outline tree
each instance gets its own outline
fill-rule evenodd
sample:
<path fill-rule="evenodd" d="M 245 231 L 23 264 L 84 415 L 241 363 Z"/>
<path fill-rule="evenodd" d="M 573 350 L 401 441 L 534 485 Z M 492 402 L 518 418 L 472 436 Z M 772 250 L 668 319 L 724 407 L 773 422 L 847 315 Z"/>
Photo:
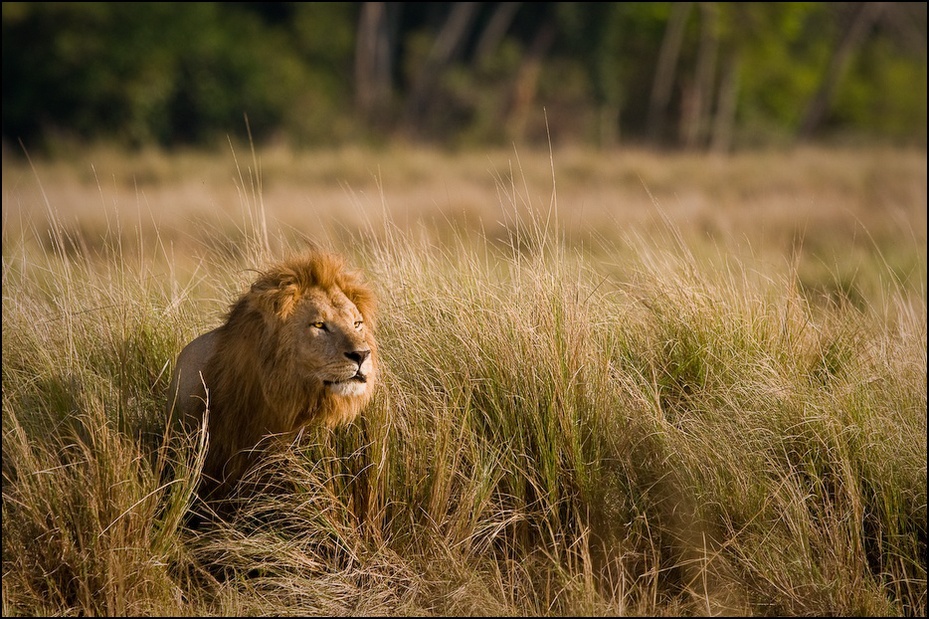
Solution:
<path fill-rule="evenodd" d="M 685 86 L 681 118 L 681 142 L 685 148 L 691 149 L 702 147 L 705 143 L 715 88 L 715 78 L 719 43 L 718 24 L 719 9 L 716 2 L 703 2 L 699 4 L 700 14 L 701 34 L 694 77 Z"/>
<path fill-rule="evenodd" d="M 880 16 L 887 2 L 852 3 L 845 10 L 851 12 L 851 17 L 839 43 L 835 48 L 815 95 L 806 107 L 799 129 L 799 138 L 808 140 L 819 126 L 832 101 L 837 85 L 845 73 L 850 59 L 861 46 L 866 38 L 871 27 Z"/>
<path fill-rule="evenodd" d="M 469 33 L 480 3 L 474 2 L 455 2 L 452 6 L 440 31 L 436 34 L 433 44 L 425 61 L 415 78 L 407 96 L 404 114 L 404 127 L 414 132 L 422 116 L 428 112 L 428 101 L 442 72 L 449 66 L 461 50 L 466 37 Z"/>
<path fill-rule="evenodd" d="M 369 122 L 376 122 L 377 118 L 383 115 L 389 106 L 393 88 L 392 79 L 397 16 L 399 12 L 399 3 L 377 2 L 363 2 L 360 14 L 355 52 L 355 96 L 358 109 Z"/>
<path fill-rule="evenodd" d="M 482 64 L 499 46 L 511 25 L 522 2 L 500 2 L 493 11 L 492 15 L 481 33 L 476 47 L 474 60 L 476 65 Z"/>
<path fill-rule="evenodd" d="M 658 143 L 663 139 L 665 119 L 673 85 L 675 81 L 675 73 L 684 36 L 684 28 L 691 11 L 692 2 L 675 2 L 671 14 L 667 22 L 653 81 L 648 111 L 647 124 L 649 138 L 654 143 Z"/>

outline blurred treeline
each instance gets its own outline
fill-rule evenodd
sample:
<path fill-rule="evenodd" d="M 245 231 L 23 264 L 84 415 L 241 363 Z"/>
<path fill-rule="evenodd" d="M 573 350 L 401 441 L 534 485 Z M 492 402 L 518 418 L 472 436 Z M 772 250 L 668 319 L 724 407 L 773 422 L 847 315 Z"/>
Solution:
<path fill-rule="evenodd" d="M 70 3 L 64 2 L 2 3 L 3 86 L 2 133 L 5 146 L 20 140 L 35 150 L 64 142 L 105 141 L 122 145 L 207 146 L 249 133 L 259 143 L 276 140 L 299 146 L 406 139 L 455 146 L 556 142 L 609 147 L 619 143 L 720 150 L 803 140 L 876 141 L 926 145 L 926 2 L 766 2 L 758 3 L 688 2 L 336 2 Z"/>

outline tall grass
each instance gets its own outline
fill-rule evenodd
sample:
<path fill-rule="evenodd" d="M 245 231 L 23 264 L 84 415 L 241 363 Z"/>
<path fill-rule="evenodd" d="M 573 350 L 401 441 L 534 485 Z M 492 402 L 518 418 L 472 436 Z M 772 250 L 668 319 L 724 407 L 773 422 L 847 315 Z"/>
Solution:
<path fill-rule="evenodd" d="M 214 324 L 254 269 L 299 246 L 283 238 L 275 250 L 262 220 L 261 187 L 241 174 L 243 204 L 250 215 L 238 250 L 201 260 L 179 259 L 160 240 L 115 229 L 90 246 L 51 219 L 49 242 L 39 232 L 3 233 L 3 615 L 51 614 L 280 615 L 336 614 L 541 615 L 659 614 L 926 615 L 926 293 L 914 294 L 889 277 L 879 299 L 819 303 L 798 283 L 799 273 L 725 254 L 714 260 L 695 256 L 681 236 L 630 238 L 618 242 L 613 263 L 565 247 L 554 206 L 533 207 L 528 190 L 501 187 L 509 222 L 503 240 L 450 235 L 441 243 L 395 228 L 357 232 L 340 248 L 365 269 L 380 297 L 381 384 L 374 402 L 359 422 L 337 431 L 309 427 L 290 449 L 270 457 L 242 483 L 250 488 L 227 518 L 192 527 L 186 518 L 203 453 L 202 436 L 178 437 L 167 433 L 161 413 L 170 366 L 185 340 Z"/>

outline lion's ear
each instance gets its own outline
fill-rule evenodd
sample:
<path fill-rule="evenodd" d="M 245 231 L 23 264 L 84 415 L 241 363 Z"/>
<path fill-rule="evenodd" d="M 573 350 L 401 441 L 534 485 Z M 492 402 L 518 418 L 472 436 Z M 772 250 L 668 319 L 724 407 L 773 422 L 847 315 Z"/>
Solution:
<path fill-rule="evenodd" d="M 282 277 L 276 280 L 266 279 L 259 280 L 251 288 L 251 295 L 255 302 L 259 306 L 265 316 L 274 316 L 281 320 L 286 320 L 294 313 L 299 297 L 299 288 L 296 282 L 291 277 Z"/>

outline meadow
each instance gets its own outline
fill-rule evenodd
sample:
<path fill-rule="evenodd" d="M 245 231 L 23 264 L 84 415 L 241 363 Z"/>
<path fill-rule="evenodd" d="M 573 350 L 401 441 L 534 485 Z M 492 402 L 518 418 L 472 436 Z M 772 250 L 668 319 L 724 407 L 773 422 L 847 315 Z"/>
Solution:
<path fill-rule="evenodd" d="M 231 146 L 223 153 L 75 149 L 69 156 L 31 160 L 16 152 L 3 152 L 3 465 L 3 615 L 746 615 L 926 615 L 927 518 L 926 154 L 924 150 L 799 148 L 715 157 L 693 153 L 496 150 L 449 152 L 410 147 L 303 152 Z M 310 428 L 291 450 L 269 457 L 244 482 L 257 489 L 226 519 L 193 526 L 187 516 L 203 457 L 203 435 L 179 436 L 166 427 L 163 411 L 173 359 L 188 340 L 214 326 L 259 268 L 311 244 L 337 251 L 364 270 L 378 295 L 382 382 L 363 418 L 338 431 Z"/>

